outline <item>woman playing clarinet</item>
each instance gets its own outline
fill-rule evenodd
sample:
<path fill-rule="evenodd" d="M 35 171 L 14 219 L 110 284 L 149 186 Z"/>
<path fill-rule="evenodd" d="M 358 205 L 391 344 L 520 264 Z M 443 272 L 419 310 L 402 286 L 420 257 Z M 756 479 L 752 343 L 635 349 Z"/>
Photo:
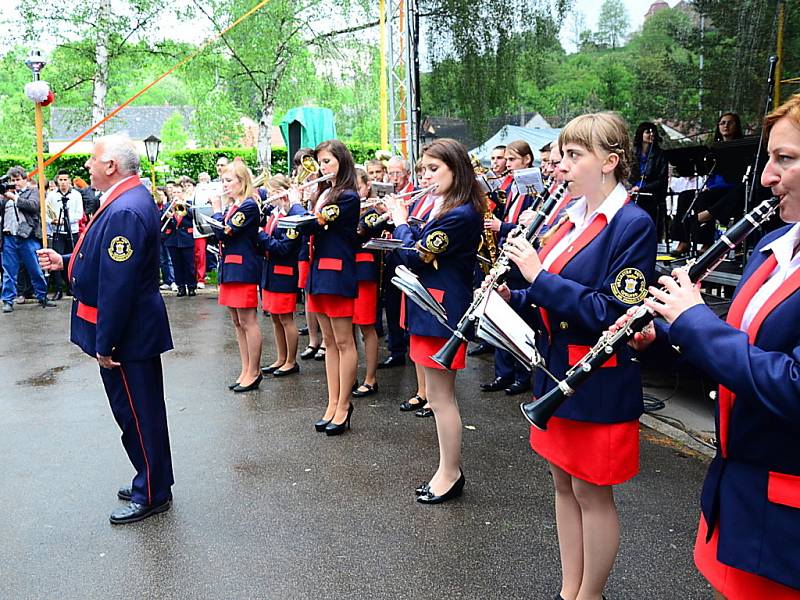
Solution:
<path fill-rule="evenodd" d="M 529 284 L 528 289 L 511 291 L 505 285 L 497 289 L 519 312 L 533 305 L 539 308 L 538 347 L 551 373 L 560 378 L 629 306 L 640 302 L 646 294 L 646 282 L 652 280 L 656 250 L 655 223 L 629 197 L 622 183 L 629 175 L 630 140 L 625 122 L 614 113 L 600 113 L 578 116 L 563 129 L 558 142 L 562 156 L 560 166 L 571 195 L 577 199 L 544 238 L 538 253 L 523 236 L 511 239 L 504 248 Z M 628 350 L 608 360 L 595 376 L 598 385 L 577 390 L 550 421 L 547 431 L 531 428 L 530 441 L 532 449 L 548 461 L 554 479 L 556 520 L 562 570 L 560 597 L 566 600 L 600 600 L 619 548 L 619 523 L 612 487 L 633 477 L 638 471 L 638 418 L 644 410 L 639 365 L 631 361 L 632 353 Z M 534 396 L 541 396 L 556 385 L 539 370 L 534 383 Z"/>
<path fill-rule="evenodd" d="M 746 266 L 724 323 L 703 302 L 698 289 L 683 271 L 672 272 L 674 277 L 661 277 L 662 290 L 651 288 L 653 298 L 645 303 L 666 321 L 667 326 L 649 327 L 635 338 L 634 345 L 641 349 L 656 340 L 680 347 L 681 359 L 692 363 L 720 383 L 717 411 L 717 453 L 708 471 L 701 496 L 701 517 L 695 548 L 695 563 L 721 598 L 732 599 L 800 600 L 800 319 L 800 103 L 800 95 L 794 96 L 768 116 L 764 122 L 768 159 L 760 181 L 779 199 L 780 218 L 788 224 L 761 239 Z"/>

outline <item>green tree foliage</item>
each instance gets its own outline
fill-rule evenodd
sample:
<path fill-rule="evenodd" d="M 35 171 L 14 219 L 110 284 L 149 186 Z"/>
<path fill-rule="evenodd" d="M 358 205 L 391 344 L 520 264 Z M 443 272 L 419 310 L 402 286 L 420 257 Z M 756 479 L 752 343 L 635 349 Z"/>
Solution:
<path fill-rule="evenodd" d="M 184 127 L 184 118 L 182 114 L 176 111 L 163 123 L 159 136 L 160 136 L 164 150 L 168 152 L 173 152 L 185 149 L 188 143 L 189 137 Z"/>
<path fill-rule="evenodd" d="M 438 99 L 451 94 L 450 105 L 466 120 L 474 135 L 481 137 L 487 134 L 488 119 L 518 107 L 520 102 L 520 88 L 516 63 L 523 48 L 535 53 L 551 45 L 552 32 L 560 30 L 561 19 L 571 4 L 571 0 L 521 0 L 515 3 L 504 0 L 423 0 L 420 4 L 421 11 L 427 16 L 429 58 L 433 66 L 432 73 L 423 84 L 423 109 L 432 107 L 426 100 L 426 92 Z"/>
<path fill-rule="evenodd" d="M 623 0 L 604 0 L 600 12 L 598 23 L 598 30 L 596 38 L 599 43 L 604 44 L 612 48 L 616 48 L 620 46 L 628 34 L 630 23 L 628 14 L 624 4 Z"/>

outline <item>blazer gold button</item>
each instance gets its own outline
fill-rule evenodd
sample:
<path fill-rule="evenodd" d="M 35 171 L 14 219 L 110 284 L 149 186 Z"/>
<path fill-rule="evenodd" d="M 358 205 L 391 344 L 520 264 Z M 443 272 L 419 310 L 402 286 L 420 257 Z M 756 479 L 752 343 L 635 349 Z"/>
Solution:
<path fill-rule="evenodd" d="M 568 323 L 564 321 L 563 321 L 559 323 L 559 325 L 560 329 L 564 330 L 568 329 Z"/>

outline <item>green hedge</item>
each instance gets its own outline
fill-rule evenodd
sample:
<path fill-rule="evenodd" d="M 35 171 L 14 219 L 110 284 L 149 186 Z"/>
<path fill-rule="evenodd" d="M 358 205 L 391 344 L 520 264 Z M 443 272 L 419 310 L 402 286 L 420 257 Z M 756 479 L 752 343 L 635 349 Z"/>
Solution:
<path fill-rule="evenodd" d="M 166 180 L 187 175 L 196 180 L 199 173 L 204 171 L 216 178 L 216 158 L 224 153 L 228 158 L 241 157 L 255 173 L 258 167 L 257 154 L 255 148 L 212 148 L 180 151 L 162 154 L 158 162 L 169 167 L 169 172 L 157 171 L 158 184 L 163 184 Z M 80 176 L 88 182 L 90 176 L 84 166 L 89 154 L 70 154 L 62 156 L 46 168 L 47 178 L 52 179 L 60 169 L 67 169 L 73 177 Z M 362 164 L 366 161 L 375 157 L 375 153 L 381 146 L 377 144 L 354 142 L 347 144 L 357 164 Z M 4 174 L 11 166 L 20 165 L 30 170 L 35 169 L 36 160 L 35 156 L 0 155 L 0 175 Z M 272 150 L 272 173 L 287 173 L 287 148 L 275 146 Z M 142 156 L 142 170 L 145 175 L 149 174 L 150 165 L 146 158 Z"/>

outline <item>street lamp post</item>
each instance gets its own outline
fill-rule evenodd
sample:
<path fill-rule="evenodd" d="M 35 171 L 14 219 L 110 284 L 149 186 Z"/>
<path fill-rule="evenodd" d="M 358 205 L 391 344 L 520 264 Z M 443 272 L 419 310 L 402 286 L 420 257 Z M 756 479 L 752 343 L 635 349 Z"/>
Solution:
<path fill-rule="evenodd" d="M 47 227 L 45 195 L 44 164 L 43 151 L 43 122 L 42 107 L 40 102 L 35 102 L 35 109 L 36 144 L 37 148 L 37 172 L 40 210 L 40 218 L 42 233 L 42 244 L 43 248 L 47 248 Z M 40 81 L 40 74 L 46 63 L 38 49 L 32 49 L 25 61 L 32 73 L 33 82 Z"/>
<path fill-rule="evenodd" d="M 161 140 L 154 135 L 151 135 L 144 140 L 146 154 L 151 166 L 151 180 L 152 192 L 154 199 L 156 196 L 156 183 L 155 164 L 157 160 L 159 152 Z"/>

